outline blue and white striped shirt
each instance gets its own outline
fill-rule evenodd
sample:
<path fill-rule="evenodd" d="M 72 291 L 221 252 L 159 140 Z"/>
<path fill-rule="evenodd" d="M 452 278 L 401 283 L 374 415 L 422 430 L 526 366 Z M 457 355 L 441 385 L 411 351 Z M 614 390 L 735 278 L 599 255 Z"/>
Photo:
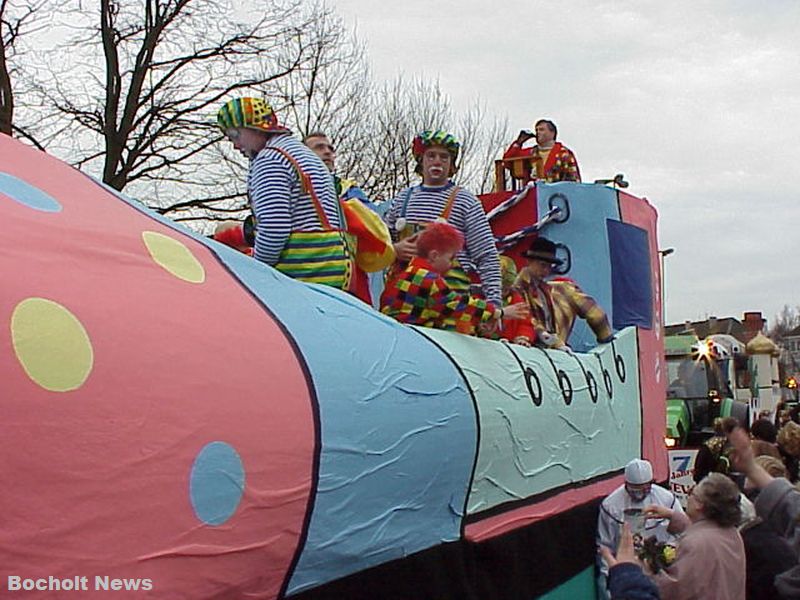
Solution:
<path fill-rule="evenodd" d="M 325 230 L 316 212 L 311 196 L 301 191 L 298 173 L 286 157 L 270 148 L 280 148 L 293 157 L 308 176 L 332 228 L 337 229 L 341 227 L 339 216 L 338 202 L 331 174 L 319 157 L 306 146 L 290 135 L 275 135 L 270 137 L 266 145 L 251 162 L 248 177 L 248 190 L 251 206 L 257 222 L 254 258 L 271 265 L 277 263 L 292 231 L 320 231 Z"/>
<path fill-rule="evenodd" d="M 501 279 L 499 258 L 493 235 L 481 203 L 473 194 L 464 189 L 460 189 L 456 196 L 447 222 L 460 230 L 465 237 L 465 247 L 456 257 L 467 273 L 477 272 L 480 277 L 483 294 L 491 302 L 501 306 Z M 454 184 L 450 182 L 442 187 L 413 186 L 404 216 L 407 222 L 420 224 L 434 221 L 442 215 Z M 385 216 L 385 220 L 396 242 L 399 234 L 395 226 L 398 218 L 402 216 L 403 207 L 408 191 L 408 187 L 392 199 L 390 207 Z"/>

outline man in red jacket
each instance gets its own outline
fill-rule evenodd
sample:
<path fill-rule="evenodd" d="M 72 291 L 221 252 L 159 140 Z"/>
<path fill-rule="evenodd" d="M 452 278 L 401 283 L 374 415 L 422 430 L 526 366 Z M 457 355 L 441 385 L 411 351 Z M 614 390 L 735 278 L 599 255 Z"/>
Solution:
<path fill-rule="evenodd" d="M 514 176 L 525 181 L 537 179 L 550 183 L 562 181 L 581 181 L 580 173 L 577 161 L 573 152 L 556 140 L 557 136 L 557 127 L 551 120 L 539 120 L 535 125 L 535 134 L 526 130 L 522 130 L 503 156 L 504 160 L 520 158 L 528 158 L 524 161 L 514 161 L 518 164 L 522 163 L 519 168 L 512 163 L 510 167 Z M 537 144 L 530 148 L 522 148 L 524 143 L 535 136 Z"/>

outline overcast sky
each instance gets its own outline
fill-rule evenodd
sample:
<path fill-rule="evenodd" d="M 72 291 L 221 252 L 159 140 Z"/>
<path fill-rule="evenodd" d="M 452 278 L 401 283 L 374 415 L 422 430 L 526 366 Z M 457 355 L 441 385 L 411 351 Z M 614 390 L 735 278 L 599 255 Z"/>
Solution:
<path fill-rule="evenodd" d="M 634 195 L 647 197 L 659 212 L 659 247 L 676 249 L 666 260 L 666 314 L 668 322 L 732 316 L 741 319 L 743 311 L 760 310 L 771 323 L 784 304 L 800 305 L 800 68 L 800 2 L 796 0 L 740 0 L 651 2 L 645 0 L 609 2 L 592 0 L 550 1 L 406 0 L 391 2 L 368 0 L 332 0 L 332 4 L 366 43 L 376 80 L 392 79 L 399 73 L 437 78 L 458 109 L 479 95 L 491 109 L 508 116 L 513 131 L 531 127 L 537 118 L 552 118 L 559 126 L 559 139 L 577 153 L 584 181 L 624 172 Z"/>

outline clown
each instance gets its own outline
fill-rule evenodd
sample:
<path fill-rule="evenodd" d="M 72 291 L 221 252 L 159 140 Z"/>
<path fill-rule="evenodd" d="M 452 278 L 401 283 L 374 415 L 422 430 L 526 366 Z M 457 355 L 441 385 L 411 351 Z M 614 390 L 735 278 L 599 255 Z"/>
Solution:
<path fill-rule="evenodd" d="M 529 304 L 537 343 L 544 346 L 563 349 L 568 349 L 567 344 L 577 317 L 584 318 L 595 334 L 598 343 L 609 343 L 613 338 L 613 331 L 605 313 L 593 298 L 587 294 L 572 280 L 562 277 L 551 279 L 551 274 L 554 267 L 560 266 L 563 262 L 556 254 L 557 246 L 552 241 L 540 236 L 533 240 L 529 248 L 522 253 L 528 263 L 519 274 L 515 286 Z"/>
<path fill-rule="evenodd" d="M 509 163 L 513 174 L 524 181 L 536 179 L 551 183 L 562 181 L 570 181 L 581 182 L 581 177 L 577 161 L 573 152 L 565 146 L 556 140 L 557 134 L 557 128 L 553 121 L 542 119 L 535 124 L 535 133 L 525 130 L 520 131 L 518 137 L 509 147 L 502 158 L 506 161 L 525 158 L 530 160 L 520 161 L 517 167 L 513 162 Z M 523 148 L 523 144 L 531 138 L 536 138 L 537 144 L 531 148 Z"/>
<path fill-rule="evenodd" d="M 463 293 L 468 292 L 472 283 L 479 282 L 483 297 L 501 307 L 500 265 L 494 239 L 482 206 L 473 194 L 453 183 L 451 179 L 456 172 L 460 144 L 452 134 L 442 130 L 426 130 L 414 138 L 412 151 L 416 164 L 415 172 L 423 177 L 421 184 L 404 189 L 392 200 L 385 218 L 393 237 L 397 260 L 388 277 L 388 282 L 405 268 L 406 264 L 417 255 L 416 243 L 418 234 L 428 223 L 439 220 L 445 221 L 456 228 L 465 238 L 464 248 L 458 253 L 452 267 L 445 276 L 449 289 Z"/>
<path fill-rule="evenodd" d="M 479 323 L 502 319 L 512 321 L 527 319 L 527 305 L 522 301 L 505 307 L 494 305 L 476 297 L 454 291 L 449 288 L 443 277 L 451 268 L 455 255 L 463 247 L 463 237 L 459 231 L 447 223 L 434 222 L 418 235 L 417 246 L 418 255 L 411 259 L 406 268 L 388 283 L 384 296 L 386 302 L 381 311 L 403 323 L 436 328 L 453 329 L 462 333 L 472 334 Z"/>
<path fill-rule="evenodd" d="M 248 178 L 248 193 L 255 222 L 254 257 L 291 277 L 308 282 L 324 284 L 343 289 L 349 289 L 353 267 L 350 244 L 344 231 L 344 218 L 329 172 L 320 158 L 306 146 L 291 136 L 290 130 L 280 124 L 270 105 L 262 99 L 245 97 L 229 101 L 218 111 L 217 124 L 238 151 L 250 159 Z M 226 233 L 218 232 L 217 237 Z M 307 250 L 313 246 L 314 252 Z"/>

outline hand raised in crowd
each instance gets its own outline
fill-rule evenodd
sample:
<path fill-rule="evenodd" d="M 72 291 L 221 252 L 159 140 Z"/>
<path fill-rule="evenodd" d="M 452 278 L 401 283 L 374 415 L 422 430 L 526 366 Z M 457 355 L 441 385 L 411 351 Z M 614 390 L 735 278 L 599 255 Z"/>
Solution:
<path fill-rule="evenodd" d="M 409 261 L 417 255 L 417 248 L 416 244 L 418 236 L 417 234 L 395 243 L 394 247 L 397 259 L 401 261 Z"/>
<path fill-rule="evenodd" d="M 773 477 L 755 461 L 750 438 L 747 432 L 741 426 L 736 426 L 731 429 L 726 429 L 726 435 L 729 442 L 733 448 L 732 459 L 734 467 L 745 475 L 757 488 L 761 489 L 773 481 Z"/>
<path fill-rule="evenodd" d="M 634 547 L 634 542 L 632 532 L 628 523 L 623 523 L 621 531 L 619 544 L 615 555 L 611 550 L 605 546 L 600 546 L 600 553 L 610 569 L 618 563 L 632 563 L 642 565 L 638 559 Z"/>
<path fill-rule="evenodd" d="M 509 305 L 504 307 L 502 318 L 517 320 L 523 320 L 529 317 L 529 308 L 526 302 L 520 302 L 518 303 Z"/>
<path fill-rule="evenodd" d="M 677 534 L 681 533 L 687 529 L 691 522 L 689 518 L 685 513 L 676 511 L 661 505 L 651 504 L 644 508 L 643 513 L 647 519 L 665 519 L 669 521 L 667 531 L 672 534 Z"/>

